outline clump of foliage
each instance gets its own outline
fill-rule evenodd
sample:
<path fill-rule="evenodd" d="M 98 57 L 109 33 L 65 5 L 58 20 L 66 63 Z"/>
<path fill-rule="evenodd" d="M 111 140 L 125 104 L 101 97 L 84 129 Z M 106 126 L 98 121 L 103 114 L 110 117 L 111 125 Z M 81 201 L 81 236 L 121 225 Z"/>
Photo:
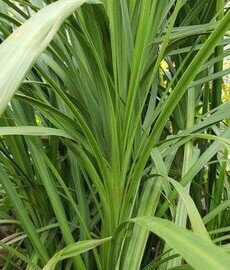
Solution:
<path fill-rule="evenodd" d="M 229 55 L 229 40 L 230 14 L 227 0 L 144 0 L 90 0 L 0 0 L 0 61 L 1 66 L 0 79 L 0 253 L 2 269 L 122 270 L 179 269 L 227 270 L 230 264 L 229 249 L 230 214 L 229 163 L 230 130 L 227 123 L 230 113 L 230 103 L 222 101 L 222 78 L 230 69 L 223 69 L 223 59 Z"/>

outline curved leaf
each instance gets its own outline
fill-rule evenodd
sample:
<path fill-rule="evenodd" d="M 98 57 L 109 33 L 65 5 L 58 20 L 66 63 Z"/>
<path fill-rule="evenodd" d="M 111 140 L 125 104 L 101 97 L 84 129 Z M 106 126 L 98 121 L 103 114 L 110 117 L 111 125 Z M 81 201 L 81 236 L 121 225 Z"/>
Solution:
<path fill-rule="evenodd" d="M 61 0 L 49 5 L 34 15 L 5 40 L 0 47 L 0 66 L 5 67 L 0 71 L 0 115 L 2 114 L 24 77 L 31 66 L 41 53 L 46 48 L 65 19 L 77 8 L 86 2 L 94 3 L 98 3 L 98 1 L 76 0 Z"/>
<path fill-rule="evenodd" d="M 158 218 L 144 217 L 139 217 L 131 220 L 140 225 L 154 233 L 163 239 L 164 239 L 167 244 L 173 248 L 195 269 L 202 270 L 217 270 L 228 270 L 230 263 L 230 256 L 220 248 L 189 231 L 185 229 L 179 227 L 169 221 Z"/>
<path fill-rule="evenodd" d="M 98 240 L 88 240 L 82 241 L 69 245 L 55 254 L 49 261 L 43 269 L 44 270 L 54 270 L 58 262 L 62 260 L 76 256 L 89 250 L 95 248 L 95 247 L 104 243 L 112 239 L 109 237 L 107 238 L 106 238 Z"/>

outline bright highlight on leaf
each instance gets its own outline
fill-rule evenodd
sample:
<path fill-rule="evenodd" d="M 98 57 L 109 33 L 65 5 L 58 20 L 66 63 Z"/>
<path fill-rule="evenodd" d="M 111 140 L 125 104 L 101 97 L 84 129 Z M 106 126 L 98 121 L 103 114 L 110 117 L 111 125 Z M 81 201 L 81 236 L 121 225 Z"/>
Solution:
<path fill-rule="evenodd" d="M 226 270 L 229 268 L 230 260 L 230 256 L 225 252 L 219 248 L 205 240 L 201 240 L 201 238 L 184 229 L 180 228 L 173 224 L 168 221 L 155 218 L 140 217 L 133 220 L 136 223 L 153 232 L 161 237 L 185 259 L 189 263 L 196 269 L 204 270 L 209 269 L 213 270 L 217 269 Z"/>
<path fill-rule="evenodd" d="M 86 0 L 59 0 L 59 1 L 48 6 L 36 14 L 18 29 L 5 41 L 0 45 L 0 65 L 5 68 L 0 71 L 0 114 L 1 115 L 20 84 L 26 73 L 31 66 L 42 52 L 48 45 L 63 22 L 73 11 L 84 3 L 89 2 Z M 91 0 L 90 3 L 98 3 L 98 1 Z"/>
<path fill-rule="evenodd" d="M 61 250 L 52 257 L 43 269 L 44 270 L 54 270 L 57 264 L 62 260 L 70 258 L 78 255 L 82 253 L 86 252 L 91 249 L 95 248 L 95 247 L 104 243 L 107 241 L 111 240 L 111 236 L 110 238 L 108 238 L 97 240 L 88 240 L 79 242 L 68 246 Z"/>

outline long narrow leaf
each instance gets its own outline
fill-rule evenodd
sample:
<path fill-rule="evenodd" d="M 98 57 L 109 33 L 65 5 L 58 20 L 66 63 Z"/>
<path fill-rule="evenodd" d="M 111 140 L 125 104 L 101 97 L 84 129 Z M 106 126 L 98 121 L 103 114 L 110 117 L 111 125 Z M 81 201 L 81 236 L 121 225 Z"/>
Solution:
<path fill-rule="evenodd" d="M 26 74 L 28 70 L 41 53 L 48 45 L 63 22 L 73 11 L 84 3 L 89 1 L 86 0 L 60 0 L 44 8 L 32 17 L 12 34 L 8 39 L 4 41 L 0 47 L 0 66 L 4 67 L 0 73 L 0 116 L 3 112 Z M 98 1 L 90 1 L 91 2 L 98 3 Z"/>
<path fill-rule="evenodd" d="M 211 243 L 194 234 L 187 230 L 180 228 L 169 221 L 157 218 L 143 217 L 142 217 L 131 220 L 156 234 L 162 238 L 184 258 L 194 269 L 201 270 L 217 270 L 228 270 L 230 263 L 230 259 L 229 255 L 218 247 Z"/>
<path fill-rule="evenodd" d="M 73 257 L 92 249 L 99 245 L 100 245 L 112 239 L 109 237 L 107 238 L 96 240 L 87 240 L 79 242 L 69 245 L 63 249 L 61 250 L 52 257 L 43 269 L 44 270 L 54 270 L 58 262 L 65 259 Z"/>

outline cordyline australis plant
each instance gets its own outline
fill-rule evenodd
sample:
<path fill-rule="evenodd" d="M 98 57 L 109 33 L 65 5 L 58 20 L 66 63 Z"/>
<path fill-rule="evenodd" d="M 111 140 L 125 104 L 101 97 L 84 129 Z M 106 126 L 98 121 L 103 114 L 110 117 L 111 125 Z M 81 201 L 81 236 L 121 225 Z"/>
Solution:
<path fill-rule="evenodd" d="M 223 70 L 223 59 L 229 55 L 229 41 L 230 11 L 226 0 L 144 0 L 107 0 L 103 1 L 65 0 L 0 0 L 0 66 L 0 238 L 0 253 L 2 269 L 116 270 L 187 269 L 215 270 L 228 269 L 230 264 L 229 247 L 230 198 L 228 157 L 230 144 L 230 130 L 227 125 L 230 114 L 230 103 L 221 104 L 222 78 L 230 69 Z"/>

